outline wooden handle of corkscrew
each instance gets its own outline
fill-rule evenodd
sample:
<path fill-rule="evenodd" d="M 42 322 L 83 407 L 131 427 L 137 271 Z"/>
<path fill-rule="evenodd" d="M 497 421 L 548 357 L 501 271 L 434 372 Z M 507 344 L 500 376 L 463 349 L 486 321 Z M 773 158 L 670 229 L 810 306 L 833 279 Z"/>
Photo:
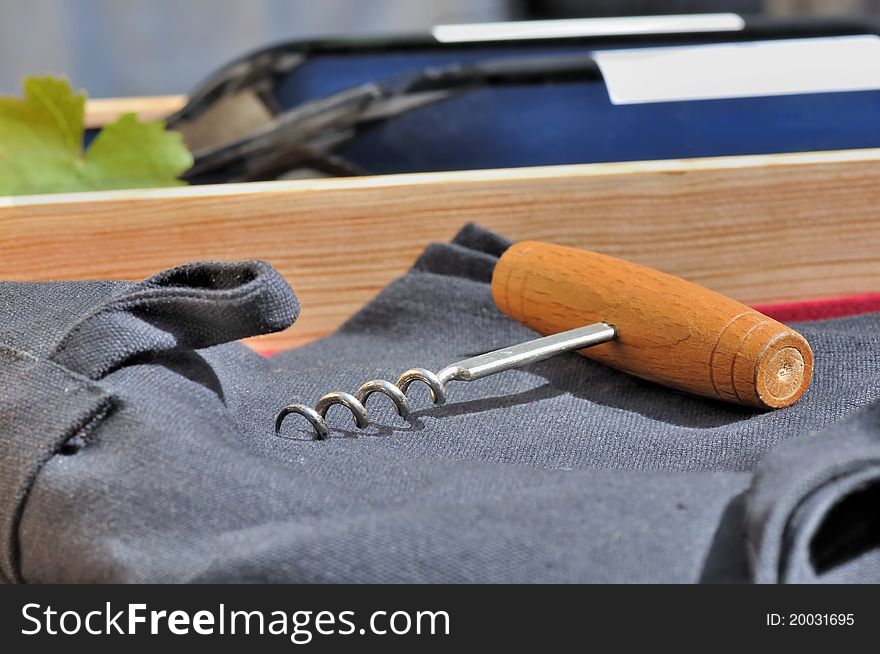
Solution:
<path fill-rule="evenodd" d="M 581 354 L 635 376 L 703 396 L 763 408 L 781 408 L 795 403 L 809 386 L 813 368 L 813 353 L 807 341 L 792 329 L 736 301 L 672 275 L 593 252 L 527 240 L 510 246 L 497 263 L 492 280 L 492 294 L 499 309 L 545 336 L 602 320 L 617 327 L 617 340 L 583 350 Z"/>

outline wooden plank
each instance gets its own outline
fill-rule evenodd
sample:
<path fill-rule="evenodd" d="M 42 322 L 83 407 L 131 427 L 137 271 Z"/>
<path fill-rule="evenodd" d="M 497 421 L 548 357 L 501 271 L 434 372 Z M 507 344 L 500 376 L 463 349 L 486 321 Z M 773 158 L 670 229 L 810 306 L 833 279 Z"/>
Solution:
<path fill-rule="evenodd" d="M 132 112 L 137 113 L 142 120 L 151 120 L 164 118 L 183 107 L 186 101 L 186 95 L 170 95 L 164 96 L 127 97 L 91 99 L 87 101 L 85 112 L 85 125 L 87 129 L 100 127 L 114 120 L 124 113 Z"/>
<path fill-rule="evenodd" d="M 440 173 L 28 197 L 0 198 L 0 279 L 115 278 L 139 279 L 185 261 L 209 258 L 260 258 L 272 262 L 287 278 L 303 302 L 303 312 L 296 325 L 282 333 L 252 341 L 258 349 L 277 349 L 298 345 L 331 332 L 390 281 L 405 272 L 428 242 L 448 240 L 467 221 L 477 222 L 512 239 L 535 239 L 592 249 L 668 271 L 750 304 L 880 291 L 880 150 L 854 151 Z"/>

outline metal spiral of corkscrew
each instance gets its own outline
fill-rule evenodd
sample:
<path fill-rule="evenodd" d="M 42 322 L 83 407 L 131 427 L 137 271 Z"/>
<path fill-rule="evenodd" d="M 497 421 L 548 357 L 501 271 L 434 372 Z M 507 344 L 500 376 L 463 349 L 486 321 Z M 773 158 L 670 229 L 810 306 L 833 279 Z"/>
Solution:
<path fill-rule="evenodd" d="M 436 374 L 424 368 L 413 368 L 403 373 L 395 383 L 384 380 L 371 380 L 360 386 L 354 394 L 338 391 L 328 393 L 320 398 L 314 408 L 304 404 L 294 403 L 283 408 L 277 416 L 275 424 L 276 434 L 281 435 L 281 428 L 285 418 L 291 414 L 297 414 L 306 418 L 314 428 L 315 440 L 328 439 L 329 430 L 326 420 L 327 411 L 334 405 L 339 404 L 349 409 L 353 415 L 356 427 L 363 429 L 369 425 L 369 415 L 365 405 L 368 398 L 375 393 L 386 395 L 394 404 L 397 412 L 403 419 L 409 415 L 411 408 L 406 393 L 413 382 L 420 381 L 428 386 L 434 404 L 443 405 L 447 398 L 446 385 L 452 381 L 473 381 L 487 376 L 541 361 L 566 352 L 582 349 L 612 340 L 618 335 L 613 326 L 600 322 L 494 351 L 453 363 L 439 370 Z"/>

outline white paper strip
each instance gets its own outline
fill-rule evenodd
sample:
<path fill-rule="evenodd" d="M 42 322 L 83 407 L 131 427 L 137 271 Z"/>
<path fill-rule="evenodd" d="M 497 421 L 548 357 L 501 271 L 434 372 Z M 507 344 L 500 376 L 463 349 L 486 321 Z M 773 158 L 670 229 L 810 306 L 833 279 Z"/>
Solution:
<path fill-rule="evenodd" d="M 594 54 L 605 81 L 613 104 L 625 104 L 848 91 L 880 89 L 880 38 L 876 35 L 783 40 L 729 44 L 601 51 Z"/>
<path fill-rule="evenodd" d="M 440 25 L 433 28 L 432 34 L 438 41 L 447 43 L 462 42 L 510 40 L 576 37 L 586 37 L 728 31 L 738 31 L 744 28 L 744 19 L 733 13 L 607 18 L 499 22 L 452 25 Z"/>

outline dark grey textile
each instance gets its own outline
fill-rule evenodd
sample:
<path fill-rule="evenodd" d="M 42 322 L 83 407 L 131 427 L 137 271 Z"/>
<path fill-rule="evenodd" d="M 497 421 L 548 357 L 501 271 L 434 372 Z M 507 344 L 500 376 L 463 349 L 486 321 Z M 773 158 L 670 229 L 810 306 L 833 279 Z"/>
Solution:
<path fill-rule="evenodd" d="M 659 582 L 736 581 L 880 581 L 880 314 L 798 325 L 816 350 L 815 384 L 795 407 L 767 414 L 680 394 L 614 371 L 573 354 L 475 382 L 450 384 L 448 405 L 433 408 L 424 388 L 413 388 L 414 413 L 409 424 L 396 416 L 383 396 L 369 400 L 374 425 L 358 433 L 343 407 L 330 410 L 333 439 L 305 442 L 308 424 L 291 416 L 280 439 L 272 431 L 275 412 L 290 400 L 312 402 L 329 390 L 351 390 L 370 378 L 392 379 L 413 365 L 436 369 L 455 360 L 535 336 L 498 312 L 487 283 L 505 241 L 470 225 L 452 243 L 429 247 L 415 266 L 329 338 L 267 359 L 230 340 L 282 328 L 294 320 L 299 308 L 290 289 L 270 266 L 261 262 L 191 264 L 138 283 L 108 282 L 0 283 L 0 531 L 2 575 L 6 581 Z"/>

